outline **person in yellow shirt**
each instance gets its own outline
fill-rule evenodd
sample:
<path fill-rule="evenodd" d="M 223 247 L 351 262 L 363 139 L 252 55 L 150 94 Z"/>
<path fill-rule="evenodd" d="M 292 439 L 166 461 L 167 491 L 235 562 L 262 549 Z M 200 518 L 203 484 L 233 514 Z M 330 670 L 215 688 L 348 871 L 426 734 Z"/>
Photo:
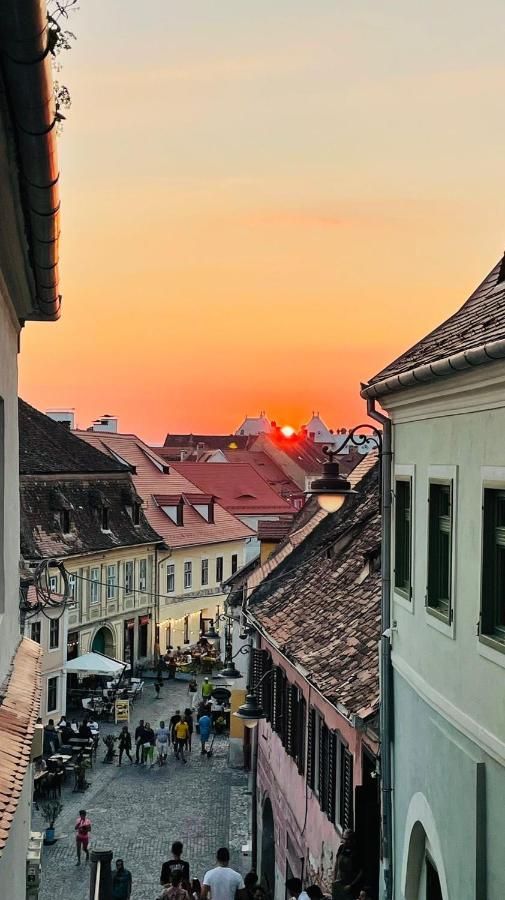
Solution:
<path fill-rule="evenodd" d="M 187 762 L 185 755 L 185 749 L 189 736 L 189 726 L 184 716 L 181 716 L 180 721 L 176 723 L 174 728 L 175 738 L 175 745 L 174 750 L 176 759 L 181 759 L 183 763 Z"/>

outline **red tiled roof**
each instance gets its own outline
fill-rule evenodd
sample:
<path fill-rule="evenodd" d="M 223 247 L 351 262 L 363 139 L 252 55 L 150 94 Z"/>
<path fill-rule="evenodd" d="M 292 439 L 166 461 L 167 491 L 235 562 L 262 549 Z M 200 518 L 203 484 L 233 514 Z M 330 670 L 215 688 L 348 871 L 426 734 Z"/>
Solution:
<path fill-rule="evenodd" d="M 279 541 L 284 538 L 291 528 L 291 522 L 288 520 L 279 520 L 275 521 L 269 520 L 260 520 L 258 523 L 258 539 L 261 541 Z"/>
<path fill-rule="evenodd" d="M 285 437 L 279 429 L 271 434 L 262 434 L 257 437 L 252 448 L 252 452 L 264 451 L 268 456 L 270 450 L 275 456 L 275 460 L 278 466 L 283 466 L 278 454 L 284 454 L 290 459 L 307 475 L 320 474 L 327 459 L 323 451 L 324 443 L 316 443 L 305 436 L 296 434 L 291 437 Z M 341 473 L 346 474 L 352 471 L 362 458 L 362 454 L 359 454 L 357 450 L 350 450 L 348 454 L 344 453 L 337 457 Z"/>
<path fill-rule="evenodd" d="M 106 453 L 115 453 L 135 467 L 135 473 L 132 477 L 136 490 L 145 502 L 143 510 L 152 528 L 173 548 L 238 540 L 250 537 L 255 533 L 217 502 L 214 506 L 214 523 L 207 523 L 190 504 L 184 508 L 184 526 L 176 526 L 155 500 L 155 496 L 168 496 L 195 495 L 200 493 L 198 486 L 178 472 L 175 466 L 169 465 L 169 473 L 160 470 L 167 465 L 153 450 L 142 442 L 136 435 L 104 432 L 88 432 L 78 431 L 79 437 Z"/>
<path fill-rule="evenodd" d="M 264 451 L 245 450 L 239 449 L 233 450 L 228 448 L 224 453 L 229 463 L 246 463 L 252 466 L 265 481 L 279 494 L 284 497 L 290 497 L 292 494 L 299 495 L 300 489 Z"/>
<path fill-rule="evenodd" d="M 181 462 L 172 464 L 172 468 L 189 479 L 203 491 L 211 492 L 224 507 L 235 514 L 246 515 L 293 514 L 293 507 L 276 493 L 265 480 L 249 464 L 231 463 L 213 463 Z"/>
<path fill-rule="evenodd" d="M 5 847 L 30 761 L 31 747 L 35 723 L 39 710 L 41 690 L 41 663 L 42 649 L 39 644 L 24 637 L 19 643 L 8 679 L 0 692 L 0 857 Z"/>

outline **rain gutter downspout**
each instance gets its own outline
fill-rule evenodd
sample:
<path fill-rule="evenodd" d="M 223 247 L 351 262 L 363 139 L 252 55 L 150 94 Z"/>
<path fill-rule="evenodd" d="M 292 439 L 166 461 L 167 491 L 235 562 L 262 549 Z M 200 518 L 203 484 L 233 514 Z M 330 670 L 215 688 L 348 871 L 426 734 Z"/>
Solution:
<path fill-rule="evenodd" d="M 385 900 L 390 900 L 393 896 L 393 874 L 392 855 L 393 851 L 392 804 L 392 753 L 393 731 L 393 684 L 391 658 L 391 627 L 390 604 L 391 562 L 391 483 L 392 453 L 391 420 L 375 409 L 375 399 L 367 398 L 367 415 L 382 425 L 381 481 L 381 513 L 382 529 L 381 552 L 381 621 L 380 666 L 381 699 L 380 708 L 380 760 L 381 782 L 382 848 L 382 857 L 385 892 Z"/>
<path fill-rule="evenodd" d="M 35 283 L 34 308 L 28 319 L 54 320 L 59 318 L 61 302 L 58 267 L 59 213 L 59 173 L 56 143 L 56 106 L 54 97 L 46 5 L 45 0 L 0 0 L 0 61 L 16 142 L 20 182 L 30 261 Z"/>

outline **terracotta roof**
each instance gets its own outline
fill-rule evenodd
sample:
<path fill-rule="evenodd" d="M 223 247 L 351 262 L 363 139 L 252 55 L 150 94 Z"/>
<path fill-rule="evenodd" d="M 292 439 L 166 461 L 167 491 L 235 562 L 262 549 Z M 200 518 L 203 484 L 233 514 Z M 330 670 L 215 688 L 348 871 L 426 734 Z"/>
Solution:
<path fill-rule="evenodd" d="M 270 450 L 275 453 L 275 461 L 279 467 L 283 466 L 278 454 L 284 454 L 289 458 L 307 475 L 320 474 L 327 459 L 323 452 L 324 443 L 316 443 L 302 435 L 296 434 L 291 437 L 285 437 L 279 429 L 272 433 L 259 435 L 251 449 L 256 453 L 255 449 L 264 451 L 268 456 Z M 348 474 L 363 457 L 357 450 L 337 456 L 342 474 Z"/>
<path fill-rule="evenodd" d="M 20 641 L 13 661 L 9 676 L 0 693 L 0 857 L 5 847 L 30 762 L 31 747 L 35 724 L 39 710 L 41 690 L 41 663 L 42 649 L 39 644 L 25 638 Z"/>
<path fill-rule="evenodd" d="M 269 520 L 260 520 L 258 523 L 258 539 L 261 541 L 279 541 L 284 538 L 291 528 L 291 522 L 286 520 L 279 520 L 275 521 Z"/>
<path fill-rule="evenodd" d="M 150 524 L 172 548 L 238 540 L 253 536 L 255 532 L 226 510 L 218 503 L 214 503 L 214 523 L 209 523 L 190 505 L 184 507 L 184 526 L 177 526 L 161 508 L 155 500 L 155 496 L 180 496 L 184 494 L 194 495 L 201 493 L 196 485 L 178 472 L 176 468 L 170 465 L 168 473 L 161 470 L 167 466 L 156 452 L 141 441 L 136 435 L 104 432 L 88 432 L 80 431 L 75 433 L 84 441 L 109 454 L 115 452 L 136 469 L 132 476 L 135 488 L 144 501 L 144 511 Z"/>
<path fill-rule="evenodd" d="M 246 463 L 252 466 L 265 481 L 280 495 L 287 498 L 293 495 L 300 496 L 300 489 L 265 452 L 260 450 L 254 451 L 255 450 L 227 449 L 224 453 L 229 463 Z"/>
<path fill-rule="evenodd" d="M 381 527 L 379 507 L 378 465 L 359 482 L 357 495 L 347 501 L 346 506 L 336 514 L 326 516 L 250 596 L 248 612 L 286 657 L 307 671 L 309 680 L 334 705 L 340 704 L 350 713 L 364 719 L 376 713 L 379 701 L 378 644 L 380 633 L 380 606 L 381 584 L 379 561 Z"/>
<path fill-rule="evenodd" d="M 459 353 L 505 338 L 505 279 L 500 282 L 500 273 L 505 274 L 505 256 L 492 270 L 459 310 L 432 331 L 426 336 L 369 380 L 369 385 L 403 374 L 421 365 L 433 363 Z"/>
<path fill-rule="evenodd" d="M 21 475 L 77 473 L 101 473 L 124 472 L 128 469 L 111 456 L 99 452 L 94 447 L 86 445 L 63 425 L 53 420 L 20 399 L 18 406 L 19 432 L 19 462 Z"/>
<path fill-rule="evenodd" d="M 190 480 L 202 490 L 213 494 L 221 505 L 234 514 L 244 515 L 293 514 L 293 507 L 273 490 L 257 471 L 247 464 L 233 463 L 218 463 L 180 462 L 172 464 L 172 468 Z"/>

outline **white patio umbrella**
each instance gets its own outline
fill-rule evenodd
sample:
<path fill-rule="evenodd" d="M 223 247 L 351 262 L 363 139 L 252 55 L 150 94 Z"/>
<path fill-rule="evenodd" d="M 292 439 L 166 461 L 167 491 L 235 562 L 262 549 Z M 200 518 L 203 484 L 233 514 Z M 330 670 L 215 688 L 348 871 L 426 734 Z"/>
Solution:
<path fill-rule="evenodd" d="M 100 675 L 113 677 L 118 675 L 129 667 L 126 663 L 109 657 L 97 652 L 89 652 L 66 662 L 65 667 L 66 672 L 77 674 L 82 676 L 91 675 Z"/>

